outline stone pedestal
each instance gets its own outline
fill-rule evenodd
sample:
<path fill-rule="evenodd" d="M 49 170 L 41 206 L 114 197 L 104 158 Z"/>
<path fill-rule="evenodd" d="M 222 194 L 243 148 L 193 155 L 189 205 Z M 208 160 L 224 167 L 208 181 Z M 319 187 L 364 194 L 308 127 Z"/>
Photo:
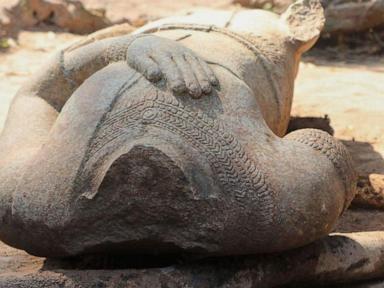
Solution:
<path fill-rule="evenodd" d="M 0 243 L 0 288 L 54 288 L 58 287 L 69 288 L 114 287 L 125 288 L 138 287 L 142 288 L 179 287 L 201 288 L 216 287 L 230 288 L 245 287 L 282 287 L 290 283 L 292 287 L 315 287 L 320 283 L 328 285 L 341 282 L 350 284 L 331 286 L 335 287 L 383 287 L 384 282 L 378 282 L 360 283 L 355 286 L 349 283 L 361 280 L 379 277 L 382 265 L 380 261 L 373 263 L 370 253 L 381 254 L 374 251 L 375 244 L 384 234 L 379 232 L 366 232 L 366 234 L 340 234 L 328 237 L 305 247 L 275 255 L 263 256 L 245 256 L 187 260 L 171 258 L 146 258 L 135 256 L 122 258 L 117 256 L 113 257 L 94 257 L 88 256 L 80 259 L 58 260 L 40 258 L 29 255 L 22 251 L 14 249 Z M 350 251 L 354 249 L 353 257 L 342 257 L 344 252 Z M 370 265 L 378 266 L 378 270 L 370 269 Z"/>

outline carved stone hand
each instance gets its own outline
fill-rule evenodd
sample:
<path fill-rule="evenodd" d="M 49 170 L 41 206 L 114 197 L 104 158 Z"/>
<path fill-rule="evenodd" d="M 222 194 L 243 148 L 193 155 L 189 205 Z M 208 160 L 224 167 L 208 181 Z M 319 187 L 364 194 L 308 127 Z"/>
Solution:
<path fill-rule="evenodd" d="M 150 81 L 156 82 L 162 79 L 166 80 L 168 85 L 172 91 L 178 94 L 188 92 L 193 98 L 199 98 L 204 94 L 208 94 L 212 91 L 212 86 L 217 85 L 217 79 L 208 64 L 204 61 L 191 50 L 181 45 L 175 41 L 155 36 L 148 36 L 135 39 L 127 50 L 127 61 L 130 66 L 142 74 Z"/>

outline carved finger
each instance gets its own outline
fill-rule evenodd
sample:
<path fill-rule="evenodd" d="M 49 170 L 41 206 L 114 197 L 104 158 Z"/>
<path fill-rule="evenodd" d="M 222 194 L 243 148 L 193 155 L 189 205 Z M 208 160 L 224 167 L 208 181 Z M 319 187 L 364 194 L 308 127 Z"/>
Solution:
<path fill-rule="evenodd" d="M 139 57 L 132 57 L 132 59 L 128 59 L 128 64 L 134 69 L 145 76 L 149 81 L 155 82 L 159 81 L 162 77 L 162 73 L 157 63 L 152 59 L 148 56 L 141 56 Z"/>
<path fill-rule="evenodd" d="M 175 93 L 181 93 L 185 92 L 187 88 L 185 83 L 183 80 L 181 72 L 176 64 L 170 56 L 161 55 L 155 59 L 154 60 L 158 63 L 163 74 L 166 79 L 169 86 Z"/>
<path fill-rule="evenodd" d="M 145 67 L 145 71 L 144 74 L 148 80 L 155 82 L 159 81 L 162 77 L 162 73 L 157 63 L 154 61 L 149 57 L 148 58 L 144 58 L 142 61 L 143 67 Z"/>
<path fill-rule="evenodd" d="M 219 82 L 217 78 L 211 68 L 208 64 L 208 63 L 204 61 L 198 57 L 197 56 L 197 60 L 201 66 L 204 70 L 209 79 L 210 83 L 215 86 L 216 86 L 220 83 Z"/>
<path fill-rule="evenodd" d="M 185 57 L 187 61 L 190 65 L 201 88 L 204 94 L 208 94 L 212 91 L 212 87 L 207 74 L 205 70 L 202 66 L 197 58 L 191 55 L 185 55 Z"/>
<path fill-rule="evenodd" d="M 197 98 L 201 97 L 202 93 L 202 90 L 198 81 L 197 78 L 194 73 L 193 68 L 190 64 L 186 59 L 186 58 L 180 55 L 176 55 L 178 56 L 174 56 L 174 60 L 181 72 L 183 76 L 185 83 L 189 93 L 193 98 Z"/>

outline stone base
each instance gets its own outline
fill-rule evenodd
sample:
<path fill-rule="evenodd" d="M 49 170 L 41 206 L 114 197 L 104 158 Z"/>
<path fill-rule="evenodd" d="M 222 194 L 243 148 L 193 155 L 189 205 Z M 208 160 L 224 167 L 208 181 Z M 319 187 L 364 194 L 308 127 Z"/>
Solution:
<path fill-rule="evenodd" d="M 50 260 L 29 255 L 25 252 L 8 247 L 0 242 L 0 288 L 54 288 L 58 287 L 67 288 L 103 288 L 110 287 L 129 288 L 138 287 L 142 288 L 183 287 L 195 288 L 222 287 L 228 288 L 257 287 L 280 287 L 284 284 L 291 283 L 291 287 L 317 287 L 318 282 L 327 283 L 337 281 L 354 281 L 353 276 L 345 278 L 345 274 L 354 269 L 359 269 L 355 263 L 338 275 L 339 271 L 334 271 L 329 274 L 318 274 L 315 268 L 319 268 L 319 251 L 322 251 L 323 243 L 328 242 L 336 253 L 344 248 L 338 244 L 341 240 L 333 241 L 330 236 L 327 240 L 318 242 L 296 250 L 282 253 L 274 256 L 254 256 L 226 257 L 177 263 L 173 258 L 173 264 L 165 264 L 172 259 L 163 259 L 145 263 L 149 259 L 141 259 L 137 257 L 125 258 L 125 260 L 113 258 L 87 257 L 81 259 L 63 260 Z M 384 281 L 366 283 L 337 285 L 331 287 L 341 287 L 371 288 L 384 287 Z M 148 266 L 148 263 L 159 265 L 163 267 L 145 268 L 138 268 L 138 264 Z M 373 276 L 368 274 L 364 276 L 360 274 L 360 277 L 366 278 Z M 131 264 L 131 268 L 124 267 Z M 136 268 L 132 268 L 134 264 Z"/>

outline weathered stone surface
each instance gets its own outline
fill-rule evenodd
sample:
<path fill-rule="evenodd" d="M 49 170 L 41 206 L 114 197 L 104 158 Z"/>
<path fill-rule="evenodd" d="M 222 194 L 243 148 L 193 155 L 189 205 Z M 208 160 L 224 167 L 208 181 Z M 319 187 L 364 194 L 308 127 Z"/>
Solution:
<path fill-rule="evenodd" d="M 13 104 L 1 141 L 1 216 L 0 234 L 3 241 L 37 255 L 61 257 L 82 254 L 138 253 L 151 254 L 171 254 L 188 253 L 210 255 L 228 255 L 275 252 L 301 246 L 329 233 L 355 194 L 355 181 L 348 154 L 343 146 L 326 133 L 318 130 L 298 130 L 281 139 L 288 125 L 294 80 L 300 57 L 317 39 L 323 23 L 322 9 L 317 1 L 302 1 L 293 5 L 281 17 L 265 11 L 205 12 L 162 20 L 144 27 L 129 35 L 73 46 L 59 53 L 42 73 L 22 89 Z"/>
<path fill-rule="evenodd" d="M 151 268 L 143 268 L 129 258 L 92 258 L 74 259 L 62 261 L 31 257 L 24 252 L 6 248 L 11 251 L 6 254 L 0 242 L 0 287 L 5 288 L 42 288 L 66 287 L 70 288 L 111 287 L 129 288 L 134 287 L 148 288 L 165 287 L 191 287 L 195 288 L 222 287 L 230 288 L 243 287 L 256 287 L 261 288 L 282 287 L 288 283 L 292 287 L 316 287 L 320 284 L 328 284 L 322 287 L 355 287 L 352 282 L 358 280 L 382 277 L 383 261 L 383 232 L 365 232 L 367 233 L 335 234 L 304 247 L 276 255 L 225 257 L 191 261 L 165 262 Z M 365 284 L 359 283 L 356 287 L 380 287 L 379 281 Z M 329 286 L 337 282 L 337 286 Z"/>

